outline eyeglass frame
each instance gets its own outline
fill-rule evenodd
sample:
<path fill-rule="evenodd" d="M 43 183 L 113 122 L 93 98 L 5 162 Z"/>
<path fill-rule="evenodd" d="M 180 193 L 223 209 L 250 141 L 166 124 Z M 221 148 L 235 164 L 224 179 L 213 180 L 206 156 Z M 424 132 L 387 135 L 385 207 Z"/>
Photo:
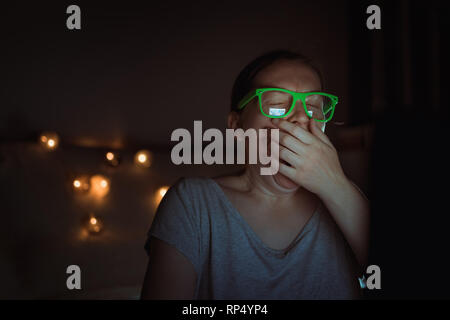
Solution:
<path fill-rule="evenodd" d="M 312 117 L 306 108 L 306 104 L 305 97 L 312 95 L 320 95 L 325 96 L 330 98 L 332 102 L 331 112 L 330 116 L 326 119 L 322 120 L 314 119 L 316 121 L 325 123 L 331 120 L 332 116 L 334 115 L 335 107 L 338 102 L 338 97 L 334 95 L 322 92 L 297 92 L 281 88 L 258 88 L 251 91 L 246 95 L 242 98 L 238 104 L 238 110 L 242 109 L 252 100 L 256 97 L 258 97 L 259 105 L 261 113 L 265 116 L 271 118 L 282 118 L 286 117 L 291 113 L 294 108 L 296 103 L 300 100 L 302 103 L 306 113 L 309 118 L 313 118 Z M 262 102 L 261 97 L 263 93 L 270 91 L 279 91 L 292 94 L 293 98 L 292 104 L 289 110 L 286 114 L 280 116 L 274 115 L 268 115 L 263 111 L 262 106 Z M 324 115 L 330 111 L 328 110 Z"/>

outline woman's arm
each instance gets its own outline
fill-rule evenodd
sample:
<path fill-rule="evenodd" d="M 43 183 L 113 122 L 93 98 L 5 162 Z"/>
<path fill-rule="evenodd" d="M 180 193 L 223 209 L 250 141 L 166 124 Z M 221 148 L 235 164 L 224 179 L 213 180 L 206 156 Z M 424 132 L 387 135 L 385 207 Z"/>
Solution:
<path fill-rule="evenodd" d="M 356 186 L 344 176 L 341 181 L 329 186 L 333 188 L 328 193 L 324 193 L 321 198 L 327 208 L 350 245 L 360 265 L 364 270 L 367 263 L 368 256 L 370 213 L 369 204 L 368 200 Z"/>
<path fill-rule="evenodd" d="M 352 249 L 361 267 L 365 267 L 367 262 L 369 231 L 369 202 L 356 186 L 347 179 L 340 164 L 337 152 L 328 137 L 314 124 L 314 120 L 310 120 L 309 131 L 295 124 L 285 120 L 273 119 L 274 124 L 283 130 L 279 135 L 280 148 L 279 153 L 280 158 L 288 162 L 291 166 L 279 163 L 279 172 L 286 176 L 308 190 L 319 196 L 327 208 L 344 235 Z"/>
<path fill-rule="evenodd" d="M 151 237 L 149 247 L 149 261 L 142 289 L 141 299 L 164 299 L 168 300 L 183 299 L 194 299 L 197 276 L 194 267 L 190 261 L 174 247 L 159 239 Z"/>

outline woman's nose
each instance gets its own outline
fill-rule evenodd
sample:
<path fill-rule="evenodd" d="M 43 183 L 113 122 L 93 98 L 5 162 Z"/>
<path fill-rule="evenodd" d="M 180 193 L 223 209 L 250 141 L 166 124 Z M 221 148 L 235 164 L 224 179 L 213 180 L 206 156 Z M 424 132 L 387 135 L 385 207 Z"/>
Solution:
<path fill-rule="evenodd" d="M 297 101 L 297 102 L 292 111 L 288 116 L 286 119 L 287 120 L 300 126 L 305 129 L 307 129 L 309 120 L 309 118 L 306 113 L 304 109 L 303 104 L 301 101 Z"/>

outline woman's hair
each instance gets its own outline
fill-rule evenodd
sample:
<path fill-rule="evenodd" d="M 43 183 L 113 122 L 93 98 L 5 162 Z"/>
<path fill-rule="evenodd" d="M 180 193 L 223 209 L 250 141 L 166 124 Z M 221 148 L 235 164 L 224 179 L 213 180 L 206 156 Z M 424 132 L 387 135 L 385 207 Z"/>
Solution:
<path fill-rule="evenodd" d="M 302 54 L 286 50 L 277 50 L 268 52 L 256 58 L 243 68 L 236 79 L 233 86 L 231 96 L 231 111 L 235 111 L 239 112 L 238 108 L 238 104 L 243 97 L 253 88 L 253 80 L 260 71 L 279 60 L 297 60 L 309 66 L 318 74 L 322 88 L 323 86 L 323 79 L 320 70 L 311 62 L 313 61 Z"/>

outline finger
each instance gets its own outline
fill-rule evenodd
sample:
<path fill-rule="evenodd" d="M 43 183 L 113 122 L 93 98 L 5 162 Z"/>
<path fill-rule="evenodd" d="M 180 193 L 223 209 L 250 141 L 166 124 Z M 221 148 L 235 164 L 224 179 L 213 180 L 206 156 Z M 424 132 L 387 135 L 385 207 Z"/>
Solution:
<path fill-rule="evenodd" d="M 302 162 L 300 156 L 294 153 L 290 150 L 284 147 L 280 147 L 279 154 L 280 159 L 281 159 L 287 162 L 293 166 L 291 167 L 293 167 L 297 168 L 301 163 Z"/>
<path fill-rule="evenodd" d="M 280 146 L 283 146 L 289 149 L 299 155 L 304 155 L 306 152 L 307 145 L 295 137 L 285 132 L 280 132 L 279 135 L 279 142 Z"/>
<path fill-rule="evenodd" d="M 296 169 L 288 166 L 288 165 L 281 163 L 279 165 L 279 169 L 278 171 L 285 176 L 294 181 L 295 181 Z"/>
<path fill-rule="evenodd" d="M 309 124 L 311 132 L 314 135 L 327 145 L 332 146 L 332 144 L 328 137 L 319 127 L 312 118 L 311 120 L 310 118 L 310 122 Z"/>
<path fill-rule="evenodd" d="M 307 144 L 311 144 L 316 138 L 310 133 L 306 130 L 288 121 L 281 119 L 274 118 L 272 121 L 274 124 L 288 132 L 295 137 Z"/>

